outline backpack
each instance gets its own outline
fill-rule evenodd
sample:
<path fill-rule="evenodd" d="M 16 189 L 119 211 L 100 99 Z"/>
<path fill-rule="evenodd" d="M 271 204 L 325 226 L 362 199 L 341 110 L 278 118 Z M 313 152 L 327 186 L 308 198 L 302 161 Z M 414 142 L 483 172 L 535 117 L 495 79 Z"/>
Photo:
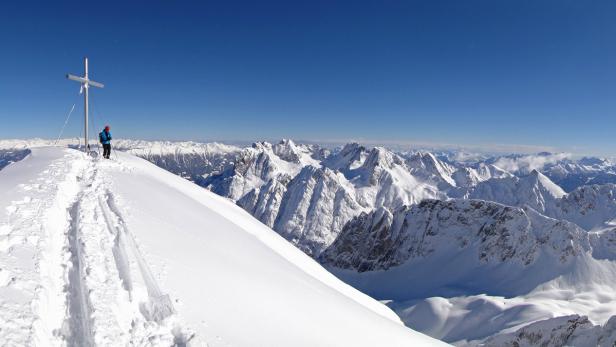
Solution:
<path fill-rule="evenodd" d="M 99 133 L 99 142 L 102 143 L 104 142 L 104 138 L 103 140 L 104 134 L 103 134 L 104 132 L 105 131 Z"/>

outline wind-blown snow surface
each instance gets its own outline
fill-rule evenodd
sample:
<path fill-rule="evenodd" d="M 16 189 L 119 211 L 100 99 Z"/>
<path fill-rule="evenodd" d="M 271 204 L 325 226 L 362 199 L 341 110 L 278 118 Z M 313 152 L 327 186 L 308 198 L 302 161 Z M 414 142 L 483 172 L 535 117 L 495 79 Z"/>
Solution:
<path fill-rule="evenodd" d="M 118 154 L 118 161 L 96 161 L 74 150 L 55 148 L 34 148 L 30 155 L 0 171 L 0 338 L 4 345 L 162 345 L 183 344 L 217 346 L 435 346 L 445 344 L 404 327 L 391 310 L 338 280 L 303 253 L 231 202 L 129 154 Z M 150 314 L 159 290 L 170 295 L 176 313 L 162 320 Z"/>

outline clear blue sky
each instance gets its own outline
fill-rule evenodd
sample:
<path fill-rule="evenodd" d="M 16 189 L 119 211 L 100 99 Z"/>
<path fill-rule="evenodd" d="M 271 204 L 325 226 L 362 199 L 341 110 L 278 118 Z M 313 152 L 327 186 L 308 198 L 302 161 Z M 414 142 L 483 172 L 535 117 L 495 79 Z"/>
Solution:
<path fill-rule="evenodd" d="M 233 140 L 289 137 L 299 139 L 358 139 L 444 142 L 466 144 L 496 143 L 540 145 L 616 153 L 616 1 L 524 0 L 328 1 L 47 1 L 43 2 L 7 1 L 0 4 L 0 138 L 56 136 L 72 103 L 79 103 L 66 135 L 78 135 L 82 112 L 77 83 L 65 80 L 64 73 L 82 73 L 82 56 L 90 57 L 91 77 L 106 84 L 106 89 L 93 91 L 95 122 L 111 124 L 117 137 L 153 139 Z"/>

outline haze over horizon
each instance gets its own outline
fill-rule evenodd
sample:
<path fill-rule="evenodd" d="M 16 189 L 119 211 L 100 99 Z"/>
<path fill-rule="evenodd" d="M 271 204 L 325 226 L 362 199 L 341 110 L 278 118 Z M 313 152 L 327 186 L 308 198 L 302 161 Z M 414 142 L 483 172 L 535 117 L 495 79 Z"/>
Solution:
<path fill-rule="evenodd" d="M 407 1 L 354 3 L 325 1 L 298 3 L 276 2 L 145 2 L 86 4 L 77 1 L 57 3 L 37 2 L 3 3 L 0 7 L 0 34 L 6 54 L 0 55 L 0 138 L 56 137 L 73 102 L 77 105 L 64 135 L 77 136 L 81 132 L 81 98 L 78 85 L 65 79 L 65 73 L 82 74 L 83 55 L 90 58 L 91 77 L 107 85 L 91 94 L 93 125 L 111 124 L 116 137 L 141 139 L 198 140 L 251 140 L 288 138 L 318 141 L 348 141 L 450 144 L 468 146 L 507 145 L 611 156 L 616 152 L 613 141 L 615 98 L 616 23 L 612 20 L 616 4 L 608 1 L 582 3 L 571 1 L 505 1 L 433 2 Z"/>

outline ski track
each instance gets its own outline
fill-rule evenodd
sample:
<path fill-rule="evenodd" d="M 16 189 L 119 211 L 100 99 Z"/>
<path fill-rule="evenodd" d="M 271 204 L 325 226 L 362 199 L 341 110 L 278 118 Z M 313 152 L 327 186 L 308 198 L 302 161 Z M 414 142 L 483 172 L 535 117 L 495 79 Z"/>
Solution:
<path fill-rule="evenodd" d="M 65 157 L 56 160 L 33 181 L 19 187 L 22 199 L 11 203 L 7 208 L 8 219 L 0 223 L 0 263 L 6 265 L 0 269 L 0 340 L 3 346 L 49 345 L 54 346 L 168 346 L 185 344 L 189 337 L 176 315 L 157 321 L 148 318 L 141 311 L 148 301 L 148 291 L 158 287 L 153 278 L 138 278 L 139 268 L 137 263 L 146 261 L 130 257 L 125 234 L 130 234 L 111 193 L 110 184 L 100 169 L 123 169 L 120 164 L 86 158 L 83 154 L 66 152 Z"/>
<path fill-rule="evenodd" d="M 68 272 L 68 259 L 67 255 L 69 222 L 68 210 L 78 192 L 75 179 L 83 162 L 72 161 L 74 155 L 66 154 L 64 158 L 56 160 L 34 180 L 19 186 L 21 200 L 13 201 L 7 208 L 8 215 L 6 222 L 0 224 L 0 262 L 6 266 L 0 270 L 0 337 L 4 346 L 49 345 L 64 345 L 63 324 L 66 313 L 65 279 Z M 66 162 L 74 162 L 68 167 Z"/>

